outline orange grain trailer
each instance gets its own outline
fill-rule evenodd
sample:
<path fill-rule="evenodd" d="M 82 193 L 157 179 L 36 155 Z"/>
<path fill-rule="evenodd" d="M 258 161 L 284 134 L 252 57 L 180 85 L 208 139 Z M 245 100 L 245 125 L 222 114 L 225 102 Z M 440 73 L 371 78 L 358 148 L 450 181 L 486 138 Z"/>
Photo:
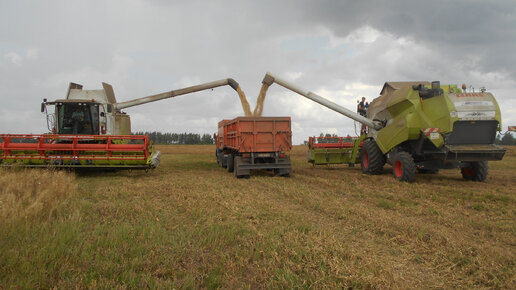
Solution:
<path fill-rule="evenodd" d="M 292 137 L 290 117 L 238 117 L 231 120 L 222 120 L 218 125 L 217 145 L 216 154 L 218 163 L 223 167 L 227 168 L 228 172 L 234 172 L 235 176 L 239 178 L 250 176 L 251 170 L 259 169 L 264 170 L 272 170 L 275 175 L 284 176 L 289 176 L 291 171 L 291 165 L 289 153 L 292 146 L 291 135 Z"/>

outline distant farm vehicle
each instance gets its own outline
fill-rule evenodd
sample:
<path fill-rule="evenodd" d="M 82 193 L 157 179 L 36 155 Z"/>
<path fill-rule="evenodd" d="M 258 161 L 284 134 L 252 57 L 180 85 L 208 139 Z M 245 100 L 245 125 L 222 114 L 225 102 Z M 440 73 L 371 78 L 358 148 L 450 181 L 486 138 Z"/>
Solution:
<path fill-rule="evenodd" d="M 307 156 L 308 161 L 314 165 L 346 164 L 347 164 L 351 167 L 360 162 L 360 151 L 366 135 L 363 135 L 359 137 L 309 137 L 308 146 L 309 150 Z"/>
<path fill-rule="evenodd" d="M 230 172 L 234 172 L 234 175 L 238 178 L 250 176 L 252 170 L 258 169 L 267 170 L 273 170 L 274 174 L 280 176 L 289 176 L 291 172 L 291 163 L 289 153 L 292 146 L 291 135 L 291 121 L 290 117 L 238 117 L 231 120 L 224 120 L 218 123 L 218 127 L 216 155 L 218 164 L 225 168 Z"/>
<path fill-rule="evenodd" d="M 276 83 L 367 126 L 368 130 L 366 139 L 360 151 L 361 167 L 365 174 L 381 174 L 385 163 L 392 165 L 394 177 L 401 181 L 414 182 L 416 170 L 422 173 L 435 173 L 441 169 L 461 168 L 462 175 L 465 180 L 484 181 L 488 173 L 488 160 L 502 160 L 506 150 L 494 144 L 497 132 L 501 130 L 501 116 L 499 107 L 493 95 L 483 90 L 479 92 L 466 92 L 455 85 L 442 85 L 438 82 L 386 82 L 379 96 L 370 103 L 365 117 L 351 111 L 314 93 L 301 88 L 267 72 L 262 82 L 266 87 Z"/>
<path fill-rule="evenodd" d="M 83 90 L 81 85 L 70 82 L 66 98 L 53 101 L 44 100 L 41 106 L 41 111 L 47 115 L 47 124 L 51 134 L 33 135 L 7 134 L 0 135 L 0 166 L 56 167 L 81 168 L 145 169 L 156 168 L 160 162 L 160 152 L 154 149 L 147 136 L 131 135 L 131 124 L 129 115 L 121 111 L 123 109 L 177 96 L 228 85 L 238 92 L 239 84 L 231 78 L 198 85 L 123 102 L 117 102 L 111 85 L 103 83 L 103 89 L 97 90 Z M 54 114 L 48 112 L 48 106 L 55 106 Z"/>

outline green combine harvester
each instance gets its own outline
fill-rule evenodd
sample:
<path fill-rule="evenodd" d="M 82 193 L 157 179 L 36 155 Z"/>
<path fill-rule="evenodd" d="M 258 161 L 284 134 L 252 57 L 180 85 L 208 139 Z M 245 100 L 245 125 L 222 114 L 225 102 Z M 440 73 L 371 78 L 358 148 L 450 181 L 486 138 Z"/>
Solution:
<path fill-rule="evenodd" d="M 301 88 L 267 72 L 262 82 L 266 87 L 276 83 L 367 126 L 367 134 L 361 137 L 360 146 L 352 146 L 345 148 L 338 148 L 338 153 L 350 157 L 341 159 L 342 163 L 356 163 L 360 160 L 362 171 L 367 174 L 381 174 L 386 163 L 392 165 L 394 177 L 401 181 L 414 182 L 416 171 L 420 173 L 436 173 L 442 169 L 460 168 L 464 180 L 485 181 L 488 174 L 488 161 L 502 159 L 506 150 L 494 144 L 497 131 L 501 131 L 501 116 L 499 107 L 493 95 L 482 89 L 480 92 L 466 92 L 465 84 L 461 90 L 455 85 L 442 85 L 438 82 L 386 82 L 379 96 L 371 102 L 365 117 L 351 111 L 314 93 Z M 316 154 L 312 159 L 315 163 L 322 162 Z"/>

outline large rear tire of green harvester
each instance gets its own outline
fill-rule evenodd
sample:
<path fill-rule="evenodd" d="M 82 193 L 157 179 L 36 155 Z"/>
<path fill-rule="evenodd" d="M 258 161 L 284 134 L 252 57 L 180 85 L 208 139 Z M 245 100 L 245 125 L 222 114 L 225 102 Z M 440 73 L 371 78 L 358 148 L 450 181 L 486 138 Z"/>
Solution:
<path fill-rule="evenodd" d="M 412 157 L 409 153 L 401 151 L 394 154 L 394 159 L 392 164 L 393 168 L 393 174 L 396 179 L 400 181 L 413 182 L 415 178 L 415 174 L 416 168 L 414 161 Z"/>
<path fill-rule="evenodd" d="M 362 172 L 368 174 L 376 175 L 377 174 L 381 174 L 386 161 L 385 155 L 381 151 L 374 140 L 367 140 L 363 145 L 361 151 L 361 164 Z"/>
<path fill-rule="evenodd" d="M 233 154 L 229 154 L 227 158 L 227 171 L 229 172 L 233 172 L 234 170 L 234 164 L 235 156 Z"/>
<path fill-rule="evenodd" d="M 470 181 L 476 181 L 483 182 L 487 178 L 488 172 L 488 162 L 486 161 L 480 161 L 476 162 L 469 162 L 469 166 L 463 167 L 461 167 L 461 172 L 464 179 Z"/>

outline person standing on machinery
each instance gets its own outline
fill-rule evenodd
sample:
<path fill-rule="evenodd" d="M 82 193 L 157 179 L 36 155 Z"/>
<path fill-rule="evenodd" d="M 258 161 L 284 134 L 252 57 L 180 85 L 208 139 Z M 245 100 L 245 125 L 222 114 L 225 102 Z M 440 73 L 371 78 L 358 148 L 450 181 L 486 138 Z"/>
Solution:
<path fill-rule="evenodd" d="M 359 103 L 357 107 L 357 113 L 361 115 L 362 116 L 366 117 L 367 113 L 368 102 L 366 102 L 366 98 L 364 97 L 362 97 L 362 99 Z M 361 129 L 361 135 L 363 134 L 367 134 L 367 128 L 365 124 L 362 124 Z"/>

